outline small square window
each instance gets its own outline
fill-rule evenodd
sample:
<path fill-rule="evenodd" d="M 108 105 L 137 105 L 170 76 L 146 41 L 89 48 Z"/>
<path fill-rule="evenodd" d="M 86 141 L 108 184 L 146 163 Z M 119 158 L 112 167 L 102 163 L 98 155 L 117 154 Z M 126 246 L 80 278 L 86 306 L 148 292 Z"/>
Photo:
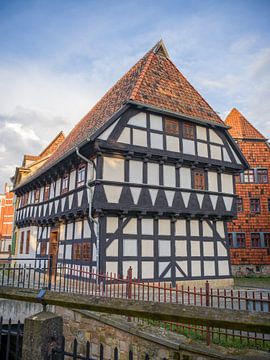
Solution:
<path fill-rule="evenodd" d="M 270 213 L 270 198 L 268 198 L 268 210 Z"/>
<path fill-rule="evenodd" d="M 232 233 L 228 233 L 228 237 L 229 247 L 232 248 L 233 248 L 233 234 Z"/>
<path fill-rule="evenodd" d="M 46 184 L 48 185 L 45 185 L 44 192 L 44 199 L 42 200 L 47 201 L 49 199 L 50 189 L 50 184 Z"/>
<path fill-rule="evenodd" d="M 245 233 L 236 233 L 236 247 L 239 248 L 245 248 Z"/>
<path fill-rule="evenodd" d="M 205 172 L 202 170 L 195 170 L 193 171 L 194 181 L 194 189 L 201 190 L 205 190 L 206 186 L 205 181 Z"/>
<path fill-rule="evenodd" d="M 264 247 L 269 248 L 270 248 L 270 233 L 264 233 Z"/>
<path fill-rule="evenodd" d="M 250 211 L 253 213 L 260 213 L 260 199 L 250 199 Z"/>
<path fill-rule="evenodd" d="M 34 203 L 38 203 L 39 201 L 40 193 L 40 189 L 36 189 L 34 193 Z"/>
<path fill-rule="evenodd" d="M 188 123 L 184 122 L 183 125 L 183 137 L 186 139 L 190 139 L 194 140 L 195 138 L 195 125 Z"/>
<path fill-rule="evenodd" d="M 266 169 L 257 169 L 257 177 L 258 183 L 268 183 L 268 170 Z"/>
<path fill-rule="evenodd" d="M 251 246 L 255 248 L 257 248 L 261 247 L 260 234 L 261 233 L 251 233 Z"/>
<path fill-rule="evenodd" d="M 62 186 L 61 193 L 64 193 L 68 191 L 69 183 L 69 174 L 65 174 L 62 179 Z"/>
<path fill-rule="evenodd" d="M 170 119 L 166 118 L 165 121 L 165 132 L 167 135 L 171 135 L 178 136 L 179 134 L 179 122 L 178 120 Z"/>
<path fill-rule="evenodd" d="M 252 169 L 248 170 L 246 170 L 243 175 L 243 179 L 244 181 L 242 182 L 247 183 L 254 183 L 254 170 Z"/>
<path fill-rule="evenodd" d="M 86 167 L 85 164 L 83 164 L 79 166 L 77 170 L 77 186 L 81 186 L 85 184 Z"/>
<path fill-rule="evenodd" d="M 241 198 L 237 198 L 237 211 L 238 213 L 243 211 L 243 199 Z"/>

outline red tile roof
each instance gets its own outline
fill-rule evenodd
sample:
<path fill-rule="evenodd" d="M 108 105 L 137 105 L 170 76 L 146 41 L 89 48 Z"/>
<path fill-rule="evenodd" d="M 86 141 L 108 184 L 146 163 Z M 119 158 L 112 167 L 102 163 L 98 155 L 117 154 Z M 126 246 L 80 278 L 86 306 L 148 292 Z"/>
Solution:
<path fill-rule="evenodd" d="M 170 60 L 166 48 L 161 40 L 148 52 L 114 85 L 80 121 L 71 131 L 64 141 L 35 176 L 49 168 L 62 158 L 65 154 L 73 149 L 94 133 L 106 123 L 127 101 L 131 100 L 139 102 L 149 106 L 153 106 L 168 111 L 174 112 L 208 122 L 208 121 L 224 125 L 223 121 L 187 80 Z"/>
<path fill-rule="evenodd" d="M 233 108 L 229 114 L 226 118 L 225 123 L 226 125 L 231 126 L 231 129 L 229 129 L 229 132 L 233 138 L 238 139 L 265 139 L 265 138 L 236 108 Z"/>

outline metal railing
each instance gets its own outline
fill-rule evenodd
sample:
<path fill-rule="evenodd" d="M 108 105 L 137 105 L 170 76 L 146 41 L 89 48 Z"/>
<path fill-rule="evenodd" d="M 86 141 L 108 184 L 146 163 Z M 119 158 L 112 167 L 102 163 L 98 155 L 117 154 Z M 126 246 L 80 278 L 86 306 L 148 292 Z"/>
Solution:
<path fill-rule="evenodd" d="M 23 328 L 23 326 L 19 320 L 16 324 L 12 324 L 11 320 L 10 318 L 8 324 L 3 324 L 3 318 L 1 315 L 0 320 L 0 359 L 7 360 L 12 359 L 16 360 L 20 360 L 22 355 Z"/>

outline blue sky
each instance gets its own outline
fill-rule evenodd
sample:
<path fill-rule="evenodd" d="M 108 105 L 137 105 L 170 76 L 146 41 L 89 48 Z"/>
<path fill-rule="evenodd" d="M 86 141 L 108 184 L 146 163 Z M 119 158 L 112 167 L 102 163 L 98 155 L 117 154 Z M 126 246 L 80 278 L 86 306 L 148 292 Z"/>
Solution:
<path fill-rule="evenodd" d="M 23 154 L 38 154 L 45 145 L 62 129 L 66 134 L 94 104 L 102 94 L 149 49 L 162 37 L 172 60 L 193 85 L 220 115 L 223 119 L 232 107 L 236 107 L 269 138 L 270 135 L 270 1 L 258 0 L 217 0 L 213 1 L 205 0 L 130 1 L 74 0 L 53 1 L 25 0 L 0 0 L 0 192 L 4 184 L 14 172 L 15 167 L 21 164 Z"/>

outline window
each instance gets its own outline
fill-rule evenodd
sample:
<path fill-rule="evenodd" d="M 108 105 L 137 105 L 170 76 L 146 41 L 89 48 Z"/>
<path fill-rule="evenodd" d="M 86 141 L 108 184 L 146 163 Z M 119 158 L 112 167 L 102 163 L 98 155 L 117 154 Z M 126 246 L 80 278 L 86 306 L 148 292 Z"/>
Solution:
<path fill-rule="evenodd" d="M 90 243 L 88 242 L 85 242 L 81 243 L 74 243 L 72 247 L 72 258 L 73 260 L 82 261 L 90 261 L 91 257 L 90 248 L 91 250 Z"/>
<path fill-rule="evenodd" d="M 85 261 L 90 261 L 91 259 L 90 248 L 90 244 L 89 242 L 85 242 L 83 243 L 82 244 L 82 260 Z"/>
<path fill-rule="evenodd" d="M 260 233 L 251 233 L 251 246 L 255 248 L 257 248 L 261 247 L 260 237 Z"/>
<path fill-rule="evenodd" d="M 179 121 L 177 120 L 171 119 L 167 119 L 166 117 L 165 122 L 165 133 L 168 135 L 175 135 L 175 136 L 179 135 Z"/>
<path fill-rule="evenodd" d="M 236 174 L 238 175 L 235 175 L 235 183 L 240 183 L 241 181 L 240 174 Z"/>
<path fill-rule="evenodd" d="M 44 190 L 44 201 L 47 201 L 49 199 L 50 189 L 50 184 L 46 184 Z"/>
<path fill-rule="evenodd" d="M 27 231 L 26 240 L 26 246 L 25 253 L 28 254 L 29 254 L 30 246 L 30 230 Z"/>
<path fill-rule="evenodd" d="M 239 248 L 245 248 L 245 233 L 236 233 L 236 247 Z"/>
<path fill-rule="evenodd" d="M 186 139 L 193 139 L 191 140 L 195 139 L 195 125 L 188 123 L 183 123 L 183 137 Z"/>
<path fill-rule="evenodd" d="M 61 193 L 64 193 L 68 191 L 69 181 L 69 174 L 65 174 L 62 179 L 62 188 Z"/>
<path fill-rule="evenodd" d="M 270 233 L 264 233 L 264 247 L 270 248 Z"/>
<path fill-rule="evenodd" d="M 81 258 L 81 244 L 79 243 L 74 243 L 72 247 L 72 259 L 75 260 L 80 260 Z"/>
<path fill-rule="evenodd" d="M 260 213 L 260 199 L 250 199 L 250 211 L 253 213 Z"/>
<path fill-rule="evenodd" d="M 29 197 L 29 193 L 25 193 L 22 198 L 22 206 L 23 206 L 27 205 Z"/>
<path fill-rule="evenodd" d="M 85 182 L 86 168 L 85 164 L 83 164 L 79 166 L 77 172 L 77 186 L 85 185 L 84 184 Z"/>
<path fill-rule="evenodd" d="M 268 198 L 268 210 L 270 213 L 270 198 Z"/>
<path fill-rule="evenodd" d="M 242 212 L 243 210 L 243 199 L 241 198 L 237 198 L 236 202 L 237 204 L 237 212 Z"/>
<path fill-rule="evenodd" d="M 243 179 L 244 181 L 242 182 L 247 183 L 254 183 L 254 170 L 252 169 L 248 170 L 246 170 L 243 175 Z"/>
<path fill-rule="evenodd" d="M 24 232 L 22 232 L 21 235 L 20 250 L 20 254 L 23 254 L 24 242 Z"/>
<path fill-rule="evenodd" d="M 257 178 L 258 183 L 268 183 L 268 170 L 266 169 L 257 169 Z"/>
<path fill-rule="evenodd" d="M 46 240 L 42 240 L 41 243 L 40 255 L 42 256 L 46 256 L 47 252 L 47 242 Z"/>
<path fill-rule="evenodd" d="M 228 233 L 228 237 L 229 247 L 232 248 L 233 246 L 233 233 Z"/>
<path fill-rule="evenodd" d="M 203 190 L 205 190 L 205 172 L 202 170 L 194 170 L 193 175 L 194 173 L 194 189 Z"/>
<path fill-rule="evenodd" d="M 36 189 L 34 193 L 34 203 L 38 203 L 39 201 L 40 193 L 40 189 Z"/>

